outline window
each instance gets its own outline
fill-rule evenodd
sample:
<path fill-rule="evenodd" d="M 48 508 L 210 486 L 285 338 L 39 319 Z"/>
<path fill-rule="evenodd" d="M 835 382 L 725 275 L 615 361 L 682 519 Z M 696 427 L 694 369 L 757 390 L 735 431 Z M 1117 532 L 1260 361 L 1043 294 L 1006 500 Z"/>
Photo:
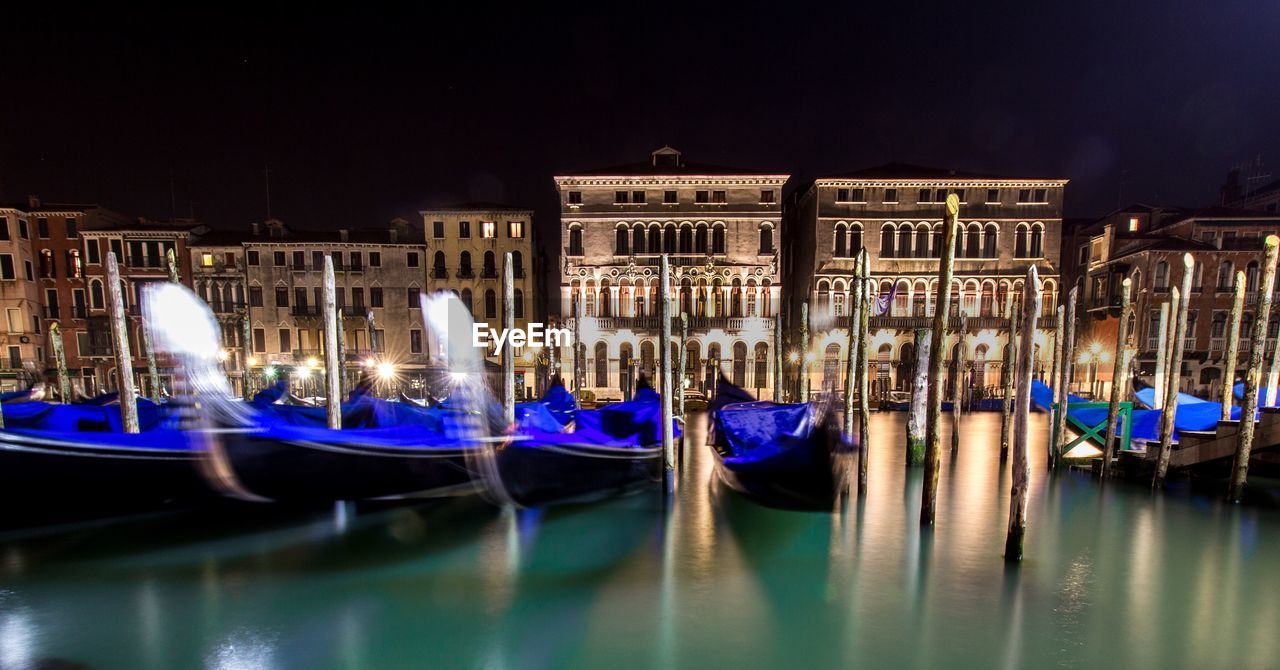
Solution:
<path fill-rule="evenodd" d="M 407 304 L 410 309 L 420 308 L 420 289 L 417 287 L 407 287 L 406 294 Z"/>
<path fill-rule="evenodd" d="M 407 267 L 419 267 L 419 258 L 417 252 L 408 252 L 407 257 Z"/>
<path fill-rule="evenodd" d="M 291 343 L 291 330 L 287 328 L 278 328 L 279 348 L 279 353 L 287 353 L 292 350 Z"/>
<path fill-rule="evenodd" d="M 1130 217 L 1128 221 L 1128 225 L 1127 230 L 1130 232 L 1137 232 L 1139 228 L 1139 221 L 1140 221 L 1138 217 Z"/>
<path fill-rule="evenodd" d="M 851 189 L 847 188 L 838 188 L 836 191 L 836 202 L 851 202 L 851 197 L 850 193 Z"/>
<path fill-rule="evenodd" d="M 275 300 L 276 306 L 281 308 L 289 306 L 289 296 L 287 287 L 279 286 L 275 288 Z"/>
<path fill-rule="evenodd" d="M 514 289 L 513 296 L 513 307 L 514 317 L 518 319 L 524 318 L 524 304 L 523 291 L 520 289 Z"/>
<path fill-rule="evenodd" d="M 105 305 L 103 284 L 100 281 L 92 280 L 89 287 L 90 305 L 91 309 L 103 309 Z"/>
<path fill-rule="evenodd" d="M 349 257 L 350 269 L 354 271 L 363 271 L 363 252 L 354 251 L 349 253 Z"/>
<path fill-rule="evenodd" d="M 15 333 L 19 333 L 23 331 L 23 320 L 21 310 L 16 308 L 8 308 L 6 311 L 8 332 Z M 20 363 L 19 365 L 14 367 L 20 367 Z"/>
<path fill-rule="evenodd" d="M 260 253 L 256 250 L 248 250 L 246 253 L 246 261 L 249 266 L 260 266 Z M 95 240 L 91 240 L 89 245 L 90 249 L 90 262 L 93 263 L 97 261 L 93 258 L 97 255 L 94 251 L 97 245 Z"/>
<path fill-rule="evenodd" d="M 989 188 L 986 192 L 986 204 L 999 204 L 1000 200 L 999 195 L 999 189 Z"/>
<path fill-rule="evenodd" d="M 302 287 L 296 287 L 293 289 L 294 297 L 294 304 L 296 311 L 300 313 L 305 312 L 308 304 L 307 293 L 306 288 Z"/>
<path fill-rule="evenodd" d="M 265 338 L 265 330 L 261 328 L 255 328 L 253 331 L 253 345 L 255 353 L 266 353 Z"/>
<path fill-rule="evenodd" d="M 370 287 L 370 307 L 377 308 L 382 308 L 384 303 L 383 294 L 383 289 L 380 287 Z"/>
<path fill-rule="evenodd" d="M 213 267 L 214 263 L 214 257 L 212 253 L 201 253 L 201 266 L 207 268 Z"/>
<path fill-rule="evenodd" d="M 28 225 L 26 221 L 21 219 L 18 221 L 19 227 L 19 235 L 21 239 L 29 239 L 29 232 Z"/>
<path fill-rule="evenodd" d="M 851 191 L 850 198 L 852 202 L 860 203 L 866 201 L 865 194 L 865 188 L 852 188 Z"/>
<path fill-rule="evenodd" d="M 331 251 L 330 255 L 333 265 L 335 271 L 341 271 L 345 268 L 343 264 L 344 258 L 341 251 Z"/>
<path fill-rule="evenodd" d="M 487 239 L 494 239 L 496 236 L 496 226 L 494 221 L 484 221 L 482 224 L 482 238 Z"/>
<path fill-rule="evenodd" d="M 921 188 L 918 193 L 918 203 L 930 203 L 935 202 L 933 199 L 933 193 L 932 189 L 926 188 Z"/>
<path fill-rule="evenodd" d="M 1031 189 L 1019 189 L 1018 194 L 1018 203 L 1023 204 L 1027 203 L 1031 201 Z"/>
<path fill-rule="evenodd" d="M 567 254 L 571 256 L 583 256 L 582 235 L 581 228 L 571 228 L 569 232 L 569 242 Z"/>
<path fill-rule="evenodd" d="M 1030 257 L 1035 258 L 1043 258 L 1042 244 L 1043 240 L 1043 229 L 1038 223 L 1031 228 L 1030 251 Z"/>
<path fill-rule="evenodd" d="M 524 221 L 508 221 L 508 238 L 515 239 L 522 239 L 524 236 Z"/>
<path fill-rule="evenodd" d="M 34 281 L 34 274 L 33 265 L 30 260 L 24 260 L 25 278 L 29 281 Z"/>
<path fill-rule="evenodd" d="M 321 251 L 313 251 L 311 255 L 312 257 L 312 265 L 313 269 L 318 271 L 323 270 L 324 264 L 324 253 Z"/>
<path fill-rule="evenodd" d="M 569 191 L 567 194 L 567 200 L 568 204 L 573 205 L 582 205 L 582 195 L 580 191 Z"/>
<path fill-rule="evenodd" d="M 773 253 L 773 231 L 771 226 L 762 226 L 760 229 L 759 250 L 758 254 L 769 254 Z"/>
<path fill-rule="evenodd" d="M 0 254 L 0 280 L 11 280 L 16 279 L 12 254 Z"/>
<path fill-rule="evenodd" d="M 444 221 L 433 221 L 433 239 L 444 239 Z"/>
<path fill-rule="evenodd" d="M 255 286 L 249 287 L 249 301 L 251 307 L 263 307 L 263 291 L 261 287 Z"/>
<path fill-rule="evenodd" d="M 75 238 L 78 236 L 77 221 L 73 218 L 68 218 L 66 221 L 66 234 L 68 238 Z"/>
<path fill-rule="evenodd" d="M 722 226 L 717 226 L 713 229 L 712 246 L 712 254 L 725 254 L 725 228 Z"/>
<path fill-rule="evenodd" d="M 883 258 L 894 258 L 895 229 L 892 224 L 885 224 L 882 228 L 881 233 L 880 256 Z"/>
<path fill-rule="evenodd" d="M 1033 195 L 1035 200 L 1034 201 L 1038 203 L 1048 203 L 1047 193 L 1047 189 L 1039 188 L 1041 189 L 1034 189 Z"/>
<path fill-rule="evenodd" d="M 458 235 L 460 239 L 469 239 L 471 236 L 470 221 L 458 221 Z"/>
<path fill-rule="evenodd" d="M 5 241 L 10 240 L 10 232 L 7 217 L 0 217 L 0 241 Z"/>
<path fill-rule="evenodd" d="M 761 190 L 760 203 L 763 204 L 773 204 L 776 202 L 775 197 L 775 191 L 771 189 L 767 190 Z"/>
<path fill-rule="evenodd" d="M 369 267 L 381 267 L 381 256 L 380 252 L 369 252 Z"/>
<path fill-rule="evenodd" d="M 633 191 L 631 194 L 632 204 L 646 204 L 646 191 Z"/>
<path fill-rule="evenodd" d="M 352 293 L 352 307 L 364 310 L 364 287 L 354 287 L 351 289 Z"/>
<path fill-rule="evenodd" d="M 37 220 L 37 230 L 39 238 L 44 239 L 49 239 L 49 232 L 48 219 L 40 216 Z"/>
<path fill-rule="evenodd" d="M 705 204 L 709 202 L 709 191 L 703 190 L 695 191 L 695 204 Z"/>
<path fill-rule="evenodd" d="M 286 266 L 286 255 L 284 251 L 274 251 L 273 254 L 273 265 L 277 267 L 282 267 Z"/>
<path fill-rule="evenodd" d="M 887 204 L 896 204 L 898 201 L 898 193 L 896 188 L 888 188 L 885 189 L 883 202 Z"/>
<path fill-rule="evenodd" d="M 306 269 L 305 256 L 305 251 L 293 251 L 291 255 L 292 269 L 296 271 L 302 271 Z"/>
<path fill-rule="evenodd" d="M 862 236 L 862 229 L 860 225 L 856 224 L 850 227 L 849 256 L 854 258 L 863 247 Z"/>
<path fill-rule="evenodd" d="M 410 349 L 412 354 L 422 354 L 422 331 L 419 329 L 410 329 Z"/>
<path fill-rule="evenodd" d="M 665 204 L 677 204 L 678 200 L 678 196 L 677 191 L 672 190 L 664 191 L 663 202 Z"/>
<path fill-rule="evenodd" d="M 496 292 L 492 289 L 487 289 L 484 297 L 485 309 L 485 318 L 496 318 Z"/>
<path fill-rule="evenodd" d="M 629 193 L 626 191 L 615 191 L 615 204 L 627 204 L 629 199 Z"/>
<path fill-rule="evenodd" d="M 711 200 L 713 204 L 724 204 L 727 202 L 726 195 L 726 191 L 720 190 L 712 191 L 711 196 Z"/>

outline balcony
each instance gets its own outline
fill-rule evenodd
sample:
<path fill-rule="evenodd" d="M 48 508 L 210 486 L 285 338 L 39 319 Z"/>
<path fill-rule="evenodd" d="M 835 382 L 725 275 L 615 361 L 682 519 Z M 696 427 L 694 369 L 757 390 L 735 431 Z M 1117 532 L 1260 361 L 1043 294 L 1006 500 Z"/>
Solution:
<path fill-rule="evenodd" d="M 47 319 L 61 319 L 60 307 L 56 306 L 47 306 L 43 308 L 43 316 Z"/>
<path fill-rule="evenodd" d="M 435 279 L 448 279 L 448 272 L 446 268 L 442 267 L 434 267 L 430 272 L 430 278 Z"/>
<path fill-rule="evenodd" d="M 459 268 L 455 276 L 460 279 L 473 279 L 475 275 L 473 271 L 470 267 Z"/>
<path fill-rule="evenodd" d="M 165 267 L 165 263 L 164 256 L 148 255 L 140 255 L 136 256 L 126 256 L 125 263 L 129 268 L 146 268 L 157 269 Z"/>
<path fill-rule="evenodd" d="M 754 324 L 771 333 L 772 317 L 715 317 L 695 316 L 688 319 L 689 331 L 717 329 L 732 331 L 739 331 L 749 328 Z M 595 317 L 596 327 L 602 330 L 615 330 L 626 329 L 644 331 L 657 331 L 661 329 L 661 318 L 657 316 L 642 316 L 638 317 Z M 672 333 L 677 336 L 680 331 L 680 321 L 678 316 L 672 316 Z"/>
<path fill-rule="evenodd" d="M 296 317 L 303 318 L 320 319 L 322 316 L 322 307 L 315 305 L 293 305 L 290 309 L 290 315 Z M 336 309 L 343 318 L 365 318 L 367 315 L 367 308 L 363 306 L 343 306 Z"/>
<path fill-rule="evenodd" d="M 933 328 L 933 316 L 875 316 L 870 319 L 869 329 L 889 329 L 906 330 L 929 329 Z M 1008 325 L 1008 319 L 1000 317 L 984 316 L 972 316 L 967 318 L 967 327 L 969 331 L 981 329 L 1005 329 Z M 950 316 L 948 320 L 948 329 L 953 332 L 959 330 L 961 324 L 959 316 Z M 851 317 L 843 316 L 836 319 L 837 327 L 848 328 Z"/>
<path fill-rule="evenodd" d="M 487 267 L 482 269 L 481 276 L 482 279 L 497 279 L 497 272 L 496 268 Z"/>
<path fill-rule="evenodd" d="M 241 301 L 219 301 L 211 304 L 212 311 L 218 314 L 225 314 L 242 312 L 246 307 L 246 303 Z"/>

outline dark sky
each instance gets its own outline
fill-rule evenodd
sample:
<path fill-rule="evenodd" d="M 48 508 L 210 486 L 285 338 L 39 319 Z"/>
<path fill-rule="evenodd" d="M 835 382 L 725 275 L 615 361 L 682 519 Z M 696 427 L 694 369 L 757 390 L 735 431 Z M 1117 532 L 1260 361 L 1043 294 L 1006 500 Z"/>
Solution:
<path fill-rule="evenodd" d="M 8 15 L 0 50 L 0 199 L 15 200 L 36 192 L 49 201 L 96 201 L 129 214 L 168 219 L 172 210 L 226 228 L 265 218 L 264 165 L 270 164 L 272 212 L 296 228 L 379 224 L 427 205 L 466 200 L 500 200 L 537 207 L 542 231 L 555 232 L 554 172 L 641 160 L 655 147 L 670 143 L 692 160 L 790 171 L 797 180 L 897 160 L 1009 174 L 1070 178 L 1067 216 L 1094 216 L 1116 206 L 1123 174 L 1124 200 L 1193 205 L 1212 203 L 1227 168 L 1260 155 L 1280 169 L 1280 2 L 1172 1 L 1141 3 L 1017 2 L 980 8 L 973 3 L 841 3 L 853 6 L 735 3 L 716 8 L 648 3 L 597 3 L 579 10 L 562 3 L 530 3 L 519 9 L 473 2 L 413 10 L 283 11 L 172 10 L 180 13 Z"/>

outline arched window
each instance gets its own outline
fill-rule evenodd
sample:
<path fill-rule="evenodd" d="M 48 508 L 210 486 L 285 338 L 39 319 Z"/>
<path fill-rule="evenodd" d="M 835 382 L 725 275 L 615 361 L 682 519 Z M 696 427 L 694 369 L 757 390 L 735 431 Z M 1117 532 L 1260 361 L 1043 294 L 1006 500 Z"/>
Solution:
<path fill-rule="evenodd" d="M 684 254 L 689 254 L 693 252 L 693 230 L 691 226 L 685 225 L 680 227 L 679 236 L 679 253 Z"/>
<path fill-rule="evenodd" d="M 745 343 L 738 341 L 733 346 L 733 365 L 732 380 L 735 385 L 741 387 L 746 387 L 746 365 L 747 347 Z"/>
<path fill-rule="evenodd" d="M 654 254 L 661 254 L 662 250 L 661 229 L 656 223 L 649 226 L 648 235 L 648 244 L 647 248 L 649 253 Z"/>
<path fill-rule="evenodd" d="M 1251 261 L 1246 267 L 1246 292 L 1256 292 L 1259 288 L 1259 264 L 1255 261 Z"/>
<path fill-rule="evenodd" d="M 855 223 L 850 225 L 849 257 L 855 257 L 864 248 L 863 238 L 863 230 L 861 224 Z"/>
<path fill-rule="evenodd" d="M 57 278 L 56 267 L 54 261 L 52 251 L 48 249 L 41 250 L 40 263 L 40 276 L 43 278 Z"/>
<path fill-rule="evenodd" d="M 913 232 L 909 224 L 903 223 L 899 229 L 898 234 L 898 239 L 897 250 L 901 257 L 912 257 L 912 248 Z"/>
<path fill-rule="evenodd" d="M 762 283 L 761 298 L 761 309 L 760 316 L 767 318 L 772 316 L 771 309 L 771 280 L 766 278 Z"/>
<path fill-rule="evenodd" d="M 486 277 L 496 277 L 497 275 L 495 256 L 494 251 L 485 251 L 483 258 L 483 272 Z"/>
<path fill-rule="evenodd" d="M 497 317 L 496 294 L 493 289 L 487 289 L 484 296 L 485 310 L 485 318 L 491 319 Z"/>
<path fill-rule="evenodd" d="M 465 307 L 470 315 L 474 318 L 473 301 L 473 294 L 471 288 L 463 288 L 459 296 L 460 301 Z"/>
<path fill-rule="evenodd" d="M 931 254 L 929 239 L 929 226 L 926 224 L 918 224 L 915 230 L 915 249 L 914 256 L 921 258 L 929 258 Z"/>
<path fill-rule="evenodd" d="M 942 254 L 943 237 L 942 224 L 940 223 L 934 225 L 932 231 L 933 250 L 931 256 L 935 258 L 941 258 Z"/>
<path fill-rule="evenodd" d="M 583 256 L 582 233 L 581 228 L 575 225 L 569 229 L 569 242 L 568 255 L 573 256 Z"/>
<path fill-rule="evenodd" d="M 1227 316 L 1227 312 L 1216 312 L 1213 316 L 1211 324 L 1211 338 L 1216 339 L 1221 339 L 1226 337 Z"/>
<path fill-rule="evenodd" d="M 676 253 L 677 245 L 677 230 L 675 224 L 668 223 L 663 230 L 663 249 L 664 253 L 672 254 Z"/>
<path fill-rule="evenodd" d="M 93 309 L 104 309 L 104 294 L 102 282 L 93 279 L 90 283 L 90 307 Z"/>
<path fill-rule="evenodd" d="M 713 230 L 713 240 L 712 244 L 713 250 L 713 254 L 726 254 L 726 241 L 725 237 L 726 233 L 724 225 L 716 225 Z"/>
<path fill-rule="evenodd" d="M 600 284 L 599 295 L 599 300 L 598 315 L 601 317 L 609 317 L 613 316 L 610 285 L 608 279 L 602 279 Z"/>
<path fill-rule="evenodd" d="M 968 227 L 966 233 L 965 245 L 966 257 L 971 258 L 979 258 L 981 255 L 981 244 L 980 240 L 981 232 L 979 225 L 976 223 L 971 223 Z"/>
<path fill-rule="evenodd" d="M 1234 270 L 1233 264 L 1229 261 L 1223 261 L 1218 268 L 1216 287 L 1217 292 L 1228 292 L 1232 290 Z"/>
<path fill-rule="evenodd" d="M 523 291 L 520 289 L 514 289 L 513 304 L 514 317 L 518 319 L 524 318 L 525 313 Z"/>
<path fill-rule="evenodd" d="M 984 229 L 982 257 L 992 259 L 997 258 L 998 254 L 997 246 L 998 226 L 993 223 L 988 223 Z"/>
<path fill-rule="evenodd" d="M 1168 271 L 1169 267 L 1167 261 L 1161 260 L 1156 263 L 1153 273 L 1153 287 L 1157 289 L 1168 289 Z"/>
<path fill-rule="evenodd" d="M 687 347 L 686 364 L 685 373 L 692 381 L 696 382 L 701 365 L 699 353 L 700 349 L 698 342 L 694 341 L 689 341 Z"/>
<path fill-rule="evenodd" d="M 640 344 L 641 362 L 641 373 L 651 379 L 654 377 L 655 365 L 655 345 L 653 341 L 649 340 L 645 340 Z"/>
<path fill-rule="evenodd" d="M 984 283 L 981 290 L 980 311 L 980 316 L 995 316 L 994 309 L 994 285 L 990 283 Z"/>
<path fill-rule="evenodd" d="M 595 382 L 595 387 L 608 387 L 608 364 L 607 345 L 603 342 L 599 342 L 595 345 L 594 352 Z"/>
<path fill-rule="evenodd" d="M 838 258 L 842 258 L 846 256 L 846 245 L 847 229 L 845 223 L 837 223 L 834 229 L 833 240 L 833 257 Z"/>
<path fill-rule="evenodd" d="M 1039 258 L 1043 257 L 1043 224 L 1037 223 L 1032 226 L 1030 236 L 1030 258 Z"/>
<path fill-rule="evenodd" d="M 617 227 L 615 234 L 615 255 L 629 255 L 628 234 L 626 227 Z"/>
<path fill-rule="evenodd" d="M 707 228 L 705 224 L 699 224 L 696 229 L 695 244 L 695 253 L 702 254 L 708 253 L 707 238 Z"/>
<path fill-rule="evenodd" d="M 597 297 L 594 282 L 589 280 L 585 283 L 584 291 L 585 301 L 584 312 L 584 316 L 596 316 L 595 307 Z"/>
<path fill-rule="evenodd" d="M 753 379 L 755 388 L 762 389 L 768 386 L 768 373 L 769 369 L 768 346 L 765 342 L 758 342 L 754 348 L 754 359 L 755 361 Z"/>
<path fill-rule="evenodd" d="M 1014 254 L 1015 258 L 1026 258 L 1028 255 L 1028 237 L 1029 231 L 1026 223 L 1018 223 L 1015 233 L 1015 247 Z"/>
<path fill-rule="evenodd" d="M 742 317 L 742 287 L 741 280 L 735 276 L 732 283 L 730 301 L 730 317 Z"/>
<path fill-rule="evenodd" d="M 634 227 L 632 232 L 633 238 L 632 248 L 636 254 L 646 253 L 645 230 L 641 224 L 636 224 Z"/>
<path fill-rule="evenodd" d="M 895 235 L 895 229 L 893 224 L 887 223 L 882 226 L 881 234 L 880 255 L 883 258 L 891 258 L 895 257 L 894 249 Z"/>
<path fill-rule="evenodd" d="M 447 270 L 445 263 L 445 256 L 443 251 L 436 251 L 433 257 L 433 268 L 432 270 L 433 278 L 441 279 L 446 277 Z"/>
<path fill-rule="evenodd" d="M 523 269 L 523 264 L 522 253 L 519 251 L 511 251 L 513 274 L 515 278 L 522 278 L 524 274 Z"/>
<path fill-rule="evenodd" d="M 472 275 L 472 265 L 470 252 L 466 251 L 462 251 L 459 258 L 459 277 L 468 277 Z M 437 252 L 438 254 L 442 254 L 442 252 Z"/>
<path fill-rule="evenodd" d="M 830 299 L 830 287 L 827 279 L 818 281 L 816 290 L 817 294 L 816 307 L 815 312 L 820 313 L 825 313 L 829 311 Z"/>

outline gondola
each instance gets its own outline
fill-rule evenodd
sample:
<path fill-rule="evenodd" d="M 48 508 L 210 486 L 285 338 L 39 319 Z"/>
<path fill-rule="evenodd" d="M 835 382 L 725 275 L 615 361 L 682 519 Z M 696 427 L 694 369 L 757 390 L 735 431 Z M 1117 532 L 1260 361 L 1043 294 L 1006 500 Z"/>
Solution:
<path fill-rule="evenodd" d="M 755 400 L 745 391 L 721 378 L 710 408 L 714 421 L 710 444 L 716 456 L 716 471 L 720 480 L 731 489 L 765 505 L 791 509 L 831 510 L 846 488 L 850 447 L 842 438 L 838 418 L 831 403 L 780 404 Z"/>
<path fill-rule="evenodd" d="M 578 410 L 574 412 L 572 429 L 567 432 L 554 432 L 527 424 L 521 426 L 514 438 L 500 447 L 496 453 L 497 477 L 494 483 L 502 488 L 495 492 L 499 502 L 524 506 L 596 500 L 645 488 L 661 481 L 663 454 L 661 444 L 661 407 L 658 394 L 642 380 L 633 400 L 609 405 L 597 410 Z"/>

